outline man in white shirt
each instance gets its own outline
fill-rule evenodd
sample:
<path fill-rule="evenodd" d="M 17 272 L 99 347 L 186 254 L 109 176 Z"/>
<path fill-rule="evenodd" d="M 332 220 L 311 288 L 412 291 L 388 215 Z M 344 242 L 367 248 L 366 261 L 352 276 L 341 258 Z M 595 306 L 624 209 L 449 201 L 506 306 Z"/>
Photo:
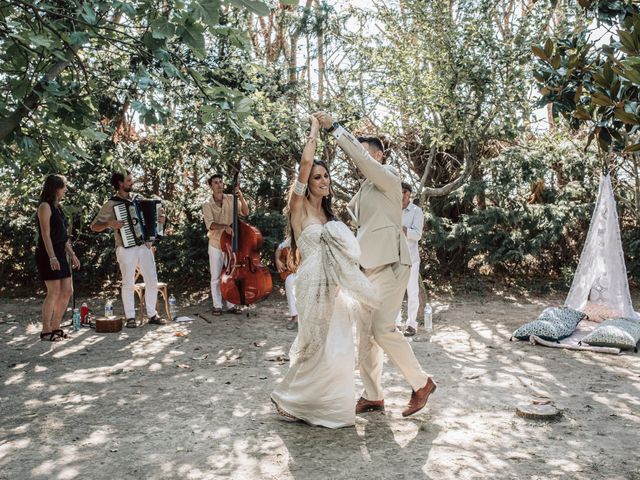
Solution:
<path fill-rule="evenodd" d="M 406 238 L 410 253 L 411 261 L 412 262 L 409 280 L 407 287 L 407 320 L 404 335 L 408 337 L 416 334 L 417 330 L 417 315 L 419 304 L 419 279 L 420 257 L 418 247 L 418 243 L 423 233 L 424 217 L 423 210 L 411 201 L 412 188 L 408 183 L 402 182 L 403 232 Z M 400 326 L 402 322 L 402 311 L 400 311 L 396 319 L 396 325 Z"/>

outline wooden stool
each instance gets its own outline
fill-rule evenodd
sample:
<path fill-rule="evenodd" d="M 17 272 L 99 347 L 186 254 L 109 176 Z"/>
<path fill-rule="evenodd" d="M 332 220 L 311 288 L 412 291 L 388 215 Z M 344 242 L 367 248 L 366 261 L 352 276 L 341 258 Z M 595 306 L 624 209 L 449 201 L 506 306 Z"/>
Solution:
<path fill-rule="evenodd" d="M 165 282 L 158 282 L 157 285 L 158 292 L 163 299 L 166 313 L 166 318 L 171 322 L 168 300 L 168 284 Z M 143 308 L 145 304 L 144 301 L 145 283 L 135 283 L 133 289 L 137 295 L 139 299 L 140 305 L 140 309 L 141 321 L 143 317 Z M 141 274 L 140 270 L 136 268 L 136 274 L 135 279 L 137 280 Z M 156 305 L 157 312 L 159 313 L 159 299 Z"/>

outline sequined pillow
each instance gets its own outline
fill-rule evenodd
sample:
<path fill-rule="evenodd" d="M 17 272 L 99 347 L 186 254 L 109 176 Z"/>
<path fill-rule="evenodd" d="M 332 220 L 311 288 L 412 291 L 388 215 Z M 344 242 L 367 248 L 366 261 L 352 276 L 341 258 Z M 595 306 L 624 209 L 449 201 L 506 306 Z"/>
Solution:
<path fill-rule="evenodd" d="M 588 320 L 599 323 L 603 322 L 604 320 L 618 318 L 622 316 L 622 313 L 619 311 L 610 307 L 592 302 L 588 301 L 585 307 L 582 311 L 586 314 Z"/>
<path fill-rule="evenodd" d="M 517 329 L 512 336 L 518 339 L 527 341 L 532 334 L 545 340 L 552 341 L 558 341 L 571 335 L 575 330 L 577 325 L 585 316 L 582 312 L 565 307 L 547 307 L 539 316 L 535 321 L 529 322 Z"/>
<path fill-rule="evenodd" d="M 614 347 L 622 349 L 634 349 L 637 353 L 637 345 L 640 340 L 640 320 L 625 318 L 618 318 L 605 321 L 592 332 L 581 340 L 581 343 L 585 343 L 592 346 Z"/>

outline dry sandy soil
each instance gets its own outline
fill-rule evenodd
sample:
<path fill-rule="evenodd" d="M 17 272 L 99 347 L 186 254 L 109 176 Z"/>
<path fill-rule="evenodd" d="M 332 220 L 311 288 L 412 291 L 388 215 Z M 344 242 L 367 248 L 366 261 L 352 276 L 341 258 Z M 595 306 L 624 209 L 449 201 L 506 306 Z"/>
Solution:
<path fill-rule="evenodd" d="M 440 385 L 424 411 L 405 420 L 400 413 L 411 392 L 392 365 L 386 364 L 384 378 L 388 414 L 361 415 L 355 427 L 335 430 L 281 422 L 273 414 L 268 395 L 289 367 L 284 358 L 295 335 L 285 329 L 285 301 L 279 294 L 241 316 L 212 317 L 212 325 L 198 318 L 191 323 L 126 329 L 119 333 L 100 334 L 85 328 L 62 343 L 41 342 L 38 337 L 40 298 L 0 300 L 0 479 L 300 479 L 450 479 L 487 478 L 640 479 L 640 354 L 618 356 L 551 349 L 508 340 L 512 330 L 536 316 L 544 306 L 561 304 L 561 297 L 522 298 L 494 292 L 489 296 L 437 297 L 433 333 L 415 336 L 412 345 L 423 366 Z M 559 420 L 551 422 L 522 419 L 514 414 L 517 406 L 531 403 L 540 396 L 550 397 L 563 414 Z M 182 300 L 181 314 L 204 312 L 209 304 L 201 295 Z M 83 298 L 97 310 L 104 301 Z"/>

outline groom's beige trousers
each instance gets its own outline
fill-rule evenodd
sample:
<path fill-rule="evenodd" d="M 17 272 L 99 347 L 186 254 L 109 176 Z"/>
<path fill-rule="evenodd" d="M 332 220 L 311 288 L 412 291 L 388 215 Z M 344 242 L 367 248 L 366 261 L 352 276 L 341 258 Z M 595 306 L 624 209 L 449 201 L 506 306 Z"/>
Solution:
<path fill-rule="evenodd" d="M 416 358 L 410 345 L 402 333 L 396 330 L 395 319 L 400 309 L 410 274 L 410 266 L 395 263 L 364 270 L 365 274 L 375 287 L 381 301 L 381 307 L 368 315 L 363 315 L 359 320 L 359 366 L 360 374 L 364 387 L 364 398 L 374 401 L 384 399 L 381 383 L 383 364 L 383 351 L 415 391 L 425 386 L 428 376 L 422 369 Z"/>

